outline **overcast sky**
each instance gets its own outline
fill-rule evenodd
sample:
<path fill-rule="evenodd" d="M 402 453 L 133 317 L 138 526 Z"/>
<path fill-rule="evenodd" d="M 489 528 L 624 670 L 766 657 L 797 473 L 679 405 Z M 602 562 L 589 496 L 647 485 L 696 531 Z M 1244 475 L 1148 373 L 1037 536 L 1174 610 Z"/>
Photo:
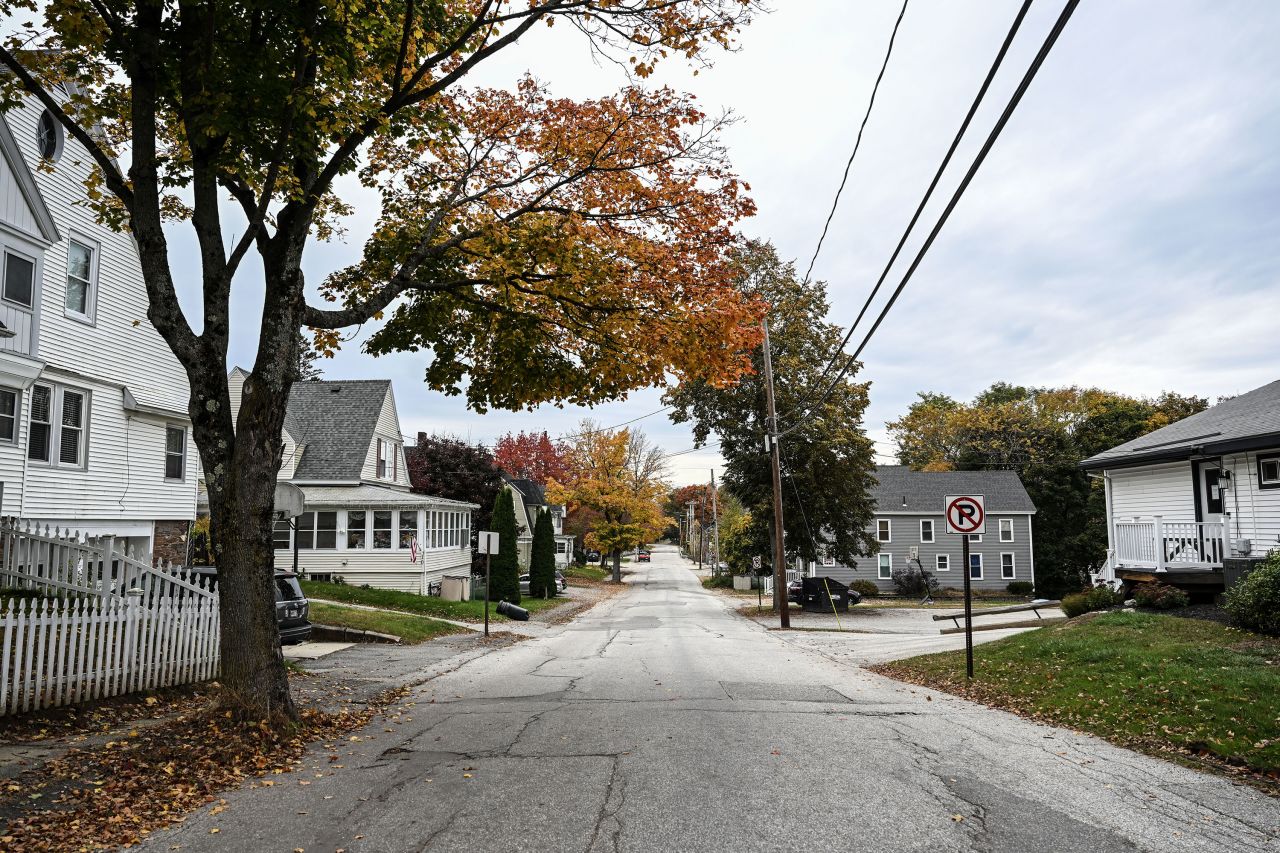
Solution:
<path fill-rule="evenodd" d="M 1280 145 L 1280 6 L 1265 2 L 1084 2 L 945 230 L 867 351 L 862 377 L 873 381 L 865 428 L 876 440 L 922 389 L 968 398 L 997 379 L 1031 385 L 1093 385 L 1144 396 L 1167 389 L 1213 397 L 1244 391 L 1278 378 L 1280 306 Z M 672 63 L 659 80 L 695 92 L 709 113 L 728 107 L 740 120 L 725 136 L 736 168 L 751 185 L 760 213 L 743 228 L 803 267 L 813 251 L 900 5 L 896 0 L 774 0 L 777 11 L 761 17 L 742 35 L 740 48 L 694 78 Z M 1015 0 L 911 0 L 874 112 L 815 276 L 829 282 L 833 321 L 845 325 L 854 317 L 937 165 L 1017 9 Z M 535 412 L 473 414 L 461 402 L 425 389 L 423 353 L 373 359 L 361 351 L 359 334 L 336 359 L 323 364 L 329 378 L 391 377 L 405 432 L 449 432 L 488 442 L 511 430 L 570 432 L 585 414 L 608 426 L 660 408 L 656 389 L 594 410 L 543 406 Z M 613 67 L 596 65 L 567 28 L 555 28 L 519 47 L 473 82 L 505 86 L 529 70 L 560 95 L 586 97 L 614 90 L 622 81 Z M 1062 6 L 1060 0 L 1038 0 L 968 145 L 956 161 L 966 164 Z M 312 248 L 305 264 L 311 282 L 354 260 L 377 214 L 376 198 L 357 193 L 348 242 Z M 261 292 L 251 278 L 239 282 L 231 363 L 252 362 Z M 672 479 L 679 484 L 705 480 L 720 457 L 706 450 L 672 459 Z M 693 447 L 689 431 L 657 415 L 637 424 L 671 453 Z"/>

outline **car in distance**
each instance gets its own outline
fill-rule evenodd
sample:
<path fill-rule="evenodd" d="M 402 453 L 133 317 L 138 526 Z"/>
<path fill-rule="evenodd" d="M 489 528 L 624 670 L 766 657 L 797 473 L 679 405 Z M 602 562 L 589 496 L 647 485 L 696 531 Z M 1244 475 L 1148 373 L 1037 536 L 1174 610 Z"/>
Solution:
<path fill-rule="evenodd" d="M 651 558 L 649 550 L 639 550 L 637 553 L 637 562 L 651 562 Z"/>

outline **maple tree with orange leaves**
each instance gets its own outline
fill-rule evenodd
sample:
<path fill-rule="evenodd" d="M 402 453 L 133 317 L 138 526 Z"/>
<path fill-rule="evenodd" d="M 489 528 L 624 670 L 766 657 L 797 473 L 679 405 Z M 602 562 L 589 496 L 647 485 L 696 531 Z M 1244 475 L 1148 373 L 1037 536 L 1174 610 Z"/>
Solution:
<path fill-rule="evenodd" d="M 286 406 L 301 346 L 298 330 L 310 327 L 318 350 L 331 355 L 349 327 L 384 321 L 367 345 L 370 352 L 423 351 L 427 384 L 465 397 L 472 409 L 605 401 L 673 376 L 725 383 L 748 370 L 762 306 L 736 289 L 725 261 L 737 223 L 754 209 L 717 139 L 726 119 L 702 113 L 687 94 L 642 85 L 657 63 L 671 58 L 705 65 L 760 8 L 757 0 L 340 0 L 323 3 L 233 1 L 215 4 L 0 2 L 6 18 L 45 17 L 0 46 L 0 102 L 36 98 L 95 169 L 87 199 L 103 221 L 135 236 L 149 304 L 147 317 L 185 369 L 190 387 L 189 410 L 207 487 L 214 557 L 220 567 L 222 702 L 242 719 L 295 718 L 272 605 L 272 505 Z M 555 97 L 532 76 L 507 89 L 464 89 L 469 74 L 495 56 L 510 52 L 534 27 L 560 24 L 630 73 L 630 83 L 610 96 L 578 101 Z M 354 176 L 379 195 L 381 216 L 357 264 L 317 278 L 324 301 L 314 302 L 301 270 L 309 247 L 339 234 L 352 207 L 343 176 Z M 234 419 L 225 369 L 233 329 L 243 322 L 256 339 L 256 354 Z M 191 226 L 198 248 L 178 270 L 167 227 Z M 260 315 L 232 309 L 233 283 L 263 293 Z M 192 279 L 201 290 L 199 315 L 191 318 L 177 299 L 177 279 Z"/>

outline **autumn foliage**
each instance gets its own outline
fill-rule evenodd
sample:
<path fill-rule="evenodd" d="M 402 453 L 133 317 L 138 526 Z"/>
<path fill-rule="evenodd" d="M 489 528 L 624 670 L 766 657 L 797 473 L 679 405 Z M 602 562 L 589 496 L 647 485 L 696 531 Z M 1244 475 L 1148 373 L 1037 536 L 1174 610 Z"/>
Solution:
<path fill-rule="evenodd" d="M 568 446 L 562 441 L 553 442 L 545 431 L 538 433 L 522 431 L 518 434 L 508 433 L 497 441 L 494 451 L 495 464 L 513 478 L 525 478 L 544 485 L 552 480 L 564 481 L 568 471 L 567 454 Z"/>

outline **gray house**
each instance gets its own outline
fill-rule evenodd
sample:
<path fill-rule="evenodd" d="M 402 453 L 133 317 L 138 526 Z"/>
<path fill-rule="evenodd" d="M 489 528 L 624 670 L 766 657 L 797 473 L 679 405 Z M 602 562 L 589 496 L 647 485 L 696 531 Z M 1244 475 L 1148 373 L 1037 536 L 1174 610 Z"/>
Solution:
<path fill-rule="evenodd" d="M 960 536 L 945 533 L 943 509 L 946 495 L 978 494 L 985 495 L 986 533 L 971 537 L 969 570 L 973 588 L 1002 591 L 1011 581 L 1034 581 L 1032 518 L 1036 510 L 1016 472 L 1003 470 L 928 472 L 911 470 L 908 466 L 881 466 L 876 469 L 877 486 L 872 491 L 877 510 L 870 529 L 879 546 L 879 553 L 858 560 L 854 566 L 839 565 L 830 557 L 810 566 L 809 575 L 830 577 L 845 583 L 860 579 L 873 582 L 884 591 L 892 591 L 892 572 L 915 566 L 931 573 L 943 588 L 963 587 L 962 542 Z"/>

